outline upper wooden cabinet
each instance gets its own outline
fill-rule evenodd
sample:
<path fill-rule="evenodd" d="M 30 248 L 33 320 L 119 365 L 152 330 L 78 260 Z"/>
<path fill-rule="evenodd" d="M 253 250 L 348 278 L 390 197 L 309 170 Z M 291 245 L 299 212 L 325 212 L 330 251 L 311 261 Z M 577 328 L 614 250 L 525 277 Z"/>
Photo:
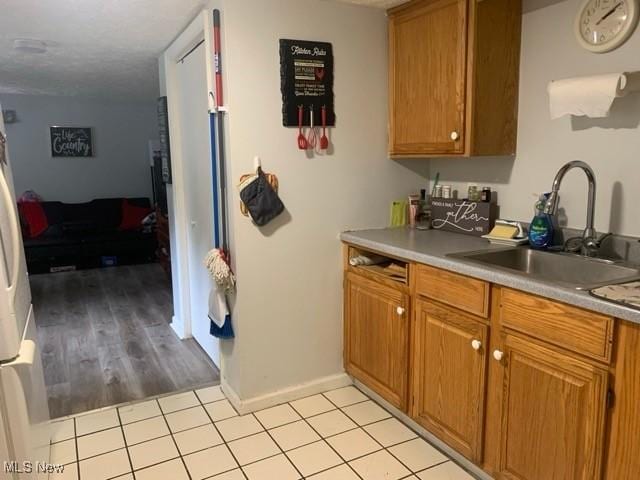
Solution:
<path fill-rule="evenodd" d="M 414 0 L 389 11 L 390 98 L 389 141 L 390 156 L 397 157 L 507 155 L 515 153 L 517 125 L 517 110 L 521 17 L 521 0 Z"/>
<path fill-rule="evenodd" d="M 345 279 L 345 333 L 344 358 L 346 371 L 363 382 L 399 409 L 406 410 L 406 404 L 408 381 L 408 363 L 410 298 L 400 289 L 395 289 L 355 274 L 348 272 Z"/>

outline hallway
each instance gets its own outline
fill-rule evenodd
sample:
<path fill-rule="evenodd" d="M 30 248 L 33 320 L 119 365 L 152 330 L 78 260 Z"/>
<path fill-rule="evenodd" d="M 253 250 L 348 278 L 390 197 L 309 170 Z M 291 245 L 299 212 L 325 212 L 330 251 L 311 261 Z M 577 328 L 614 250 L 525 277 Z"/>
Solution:
<path fill-rule="evenodd" d="M 30 280 L 49 403 L 52 418 L 63 416 L 218 382 L 218 370 L 193 339 L 180 341 L 169 324 L 172 313 L 171 285 L 158 264 L 138 265 L 31 276 Z"/>

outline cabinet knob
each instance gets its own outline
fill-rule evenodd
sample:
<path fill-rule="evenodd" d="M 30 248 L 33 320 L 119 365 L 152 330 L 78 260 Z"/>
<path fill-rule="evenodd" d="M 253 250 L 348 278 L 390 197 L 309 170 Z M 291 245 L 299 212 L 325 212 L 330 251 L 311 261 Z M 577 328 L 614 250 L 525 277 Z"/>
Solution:
<path fill-rule="evenodd" d="M 477 351 L 480 350 L 481 346 L 482 346 L 482 342 L 476 339 L 473 339 L 471 343 L 472 348 Z"/>
<path fill-rule="evenodd" d="M 456 141 L 461 137 L 457 131 L 452 131 L 450 135 L 451 140 Z"/>
<path fill-rule="evenodd" d="M 501 361 L 505 353 L 499 350 L 495 350 L 493 353 L 494 360 Z"/>
<path fill-rule="evenodd" d="M 396 310 L 397 314 L 399 315 L 403 315 L 405 312 L 405 308 L 404 308 L 400 306 L 398 306 Z"/>

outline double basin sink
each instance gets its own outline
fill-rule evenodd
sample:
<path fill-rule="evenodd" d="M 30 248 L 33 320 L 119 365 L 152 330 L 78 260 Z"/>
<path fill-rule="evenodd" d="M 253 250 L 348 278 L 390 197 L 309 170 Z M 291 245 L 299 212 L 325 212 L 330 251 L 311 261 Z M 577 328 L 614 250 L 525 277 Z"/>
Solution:
<path fill-rule="evenodd" d="M 544 281 L 566 287 L 581 290 L 589 290 L 602 286 L 623 283 L 640 279 L 640 270 L 630 265 L 597 258 L 592 258 L 570 253 L 542 251 L 524 247 L 511 247 L 498 250 L 466 252 L 447 255 L 452 258 L 492 267 L 501 270 L 521 275 L 532 279 Z"/>

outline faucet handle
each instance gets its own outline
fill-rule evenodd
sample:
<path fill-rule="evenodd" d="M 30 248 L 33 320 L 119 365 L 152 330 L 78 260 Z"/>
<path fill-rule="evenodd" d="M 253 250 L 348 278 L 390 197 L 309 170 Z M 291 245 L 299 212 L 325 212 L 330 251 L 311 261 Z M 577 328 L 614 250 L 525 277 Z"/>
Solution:
<path fill-rule="evenodd" d="M 579 253 L 582 249 L 585 242 L 584 238 L 575 236 L 577 237 L 571 237 L 565 240 L 562 250 L 566 252 L 575 253 Z"/>
<path fill-rule="evenodd" d="M 589 236 L 585 238 L 585 243 L 587 243 L 594 246 L 599 248 L 601 246 L 605 239 L 613 235 L 614 234 L 610 232 L 605 234 L 604 234 L 599 238 L 597 238 L 597 234 L 592 236 Z"/>
<path fill-rule="evenodd" d="M 581 252 L 588 256 L 593 256 L 597 253 L 604 241 L 614 234 L 610 232 L 605 234 L 598 238 L 597 234 L 584 236 L 585 237 L 570 237 L 564 242 L 563 251 L 573 253 L 577 253 Z"/>
<path fill-rule="evenodd" d="M 610 232 L 603 235 L 598 239 L 596 234 L 592 236 L 588 236 L 583 239 L 583 248 L 587 253 L 587 255 L 593 256 L 597 253 L 605 239 L 613 235 L 614 234 Z"/>
<path fill-rule="evenodd" d="M 587 239 L 593 241 L 593 245 L 597 248 L 600 248 L 605 239 L 612 236 L 614 234 L 611 232 L 604 234 L 599 238 L 597 238 Z"/>
<path fill-rule="evenodd" d="M 605 233 L 607 234 L 602 235 L 598 241 L 599 245 L 601 245 L 604 241 L 605 239 L 613 236 L 614 234 L 611 232 Z"/>

